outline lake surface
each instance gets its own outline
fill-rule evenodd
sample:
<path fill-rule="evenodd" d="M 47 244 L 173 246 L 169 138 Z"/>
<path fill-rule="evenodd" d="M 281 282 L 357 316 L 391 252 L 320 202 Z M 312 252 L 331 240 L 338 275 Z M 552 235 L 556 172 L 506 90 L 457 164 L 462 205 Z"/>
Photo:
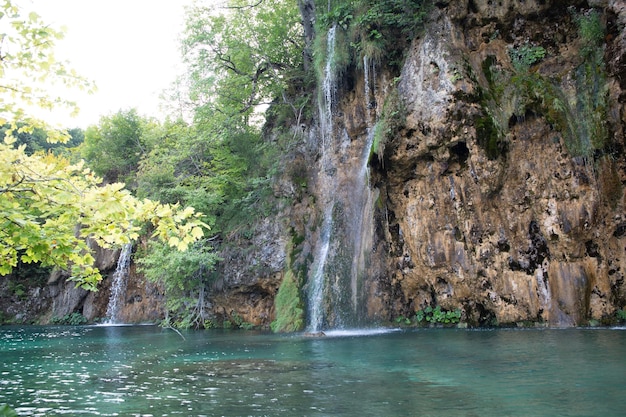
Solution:
<path fill-rule="evenodd" d="M 183 333 L 185 340 L 173 331 L 151 326 L 94 327 L 0 327 L 0 404 L 9 403 L 20 415 L 183 416 L 481 416 L 626 416 L 626 329 L 493 330 L 430 329 L 403 331 L 334 332 L 323 338 L 238 331 L 192 331 Z"/>

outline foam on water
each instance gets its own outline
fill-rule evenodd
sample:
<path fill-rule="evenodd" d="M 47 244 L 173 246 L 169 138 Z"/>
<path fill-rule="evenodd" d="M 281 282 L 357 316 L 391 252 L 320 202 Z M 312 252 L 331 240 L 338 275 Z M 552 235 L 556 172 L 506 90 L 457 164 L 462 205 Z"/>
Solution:
<path fill-rule="evenodd" d="M 371 336 L 391 333 L 401 331 L 401 329 L 397 328 L 360 328 L 355 329 L 336 329 L 332 330 L 324 331 L 324 337 L 348 337 L 367 336 Z"/>

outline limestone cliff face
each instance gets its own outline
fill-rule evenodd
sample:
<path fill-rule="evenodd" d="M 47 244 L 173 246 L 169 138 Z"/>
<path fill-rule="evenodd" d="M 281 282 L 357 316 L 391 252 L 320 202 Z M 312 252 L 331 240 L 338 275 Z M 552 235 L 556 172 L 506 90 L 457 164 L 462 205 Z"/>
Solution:
<path fill-rule="evenodd" d="M 546 57 L 528 69 L 536 83 L 547 82 L 559 94 L 576 115 L 570 123 L 583 124 L 590 113 L 579 114 L 585 82 L 594 82 L 591 76 L 582 73 L 584 64 L 580 55 L 583 40 L 577 31 L 573 13 L 591 13 L 586 2 L 526 1 L 440 1 L 422 37 L 414 42 L 403 69 L 398 89 L 406 110 L 406 124 L 386 148 L 380 180 L 388 198 L 390 245 L 388 272 L 396 296 L 389 305 L 390 314 L 407 314 L 431 304 L 450 309 L 461 308 L 470 324 L 505 324 L 530 321 L 559 325 L 583 324 L 608 318 L 626 302 L 624 282 L 626 246 L 623 184 L 626 179 L 624 151 L 623 62 L 623 4 L 600 2 L 602 18 L 613 33 L 607 33 L 603 60 L 611 64 L 605 81 L 606 107 L 598 110 L 610 144 L 585 156 L 575 155 L 568 132 L 562 129 L 546 104 L 549 94 L 535 90 L 536 97 L 518 97 L 528 92 L 506 92 L 524 86 L 494 86 L 496 70 L 505 81 L 514 84 L 519 79 L 501 76 L 506 73 L 516 74 L 509 50 L 531 42 L 546 49 Z M 500 134 L 496 152 L 484 145 L 495 132 L 485 129 L 485 120 L 505 121 L 490 127 Z"/>
<path fill-rule="evenodd" d="M 583 325 L 593 321 L 608 322 L 626 303 L 626 243 L 624 127 L 626 123 L 623 101 L 626 84 L 626 7 L 621 1 L 437 0 L 422 34 L 413 42 L 399 74 L 380 64 L 351 67 L 334 81 L 331 103 L 320 103 L 317 118 L 308 125 L 294 127 L 304 139 L 291 156 L 284 176 L 276 181 L 275 195 L 294 204 L 281 206 L 276 215 L 260 225 L 247 249 L 228 251 L 211 301 L 215 313 L 224 317 L 237 313 L 250 323 L 266 325 L 276 316 L 272 302 L 287 268 L 296 272 L 308 318 L 320 315 L 324 326 L 358 325 L 410 316 L 427 306 L 462 310 L 462 320 L 474 325 L 503 325 L 537 323 L 559 326 Z M 596 16 L 605 32 L 591 45 L 579 22 Z M 372 144 L 373 131 L 393 117 L 393 134 L 382 144 Z M 355 193 L 363 176 L 362 160 L 372 148 L 364 191 Z M 324 297 L 314 302 L 315 277 L 321 269 Z M 311 20 L 311 2 L 304 2 L 306 19 Z M 313 303 L 320 303 L 321 312 L 311 311 Z M 353 314 L 363 319 L 344 318 Z"/>

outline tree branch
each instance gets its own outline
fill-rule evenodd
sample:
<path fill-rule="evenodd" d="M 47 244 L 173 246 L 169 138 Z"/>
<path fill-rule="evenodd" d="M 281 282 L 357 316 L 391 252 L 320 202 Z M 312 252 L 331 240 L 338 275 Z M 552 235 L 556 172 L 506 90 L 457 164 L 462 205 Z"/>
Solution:
<path fill-rule="evenodd" d="M 255 4 L 243 6 L 225 6 L 224 9 L 233 9 L 237 10 L 250 9 L 258 6 L 262 4 L 264 0 L 258 0 Z"/>

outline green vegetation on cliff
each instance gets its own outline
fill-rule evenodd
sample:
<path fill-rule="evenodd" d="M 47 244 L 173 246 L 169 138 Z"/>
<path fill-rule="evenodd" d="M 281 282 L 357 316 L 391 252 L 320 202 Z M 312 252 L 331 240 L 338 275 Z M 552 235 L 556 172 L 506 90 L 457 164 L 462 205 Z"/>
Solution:
<path fill-rule="evenodd" d="M 275 300 L 276 320 L 271 323 L 271 329 L 275 332 L 292 332 L 304 329 L 304 313 L 298 282 L 292 270 L 288 270 L 283 279 Z"/>
<path fill-rule="evenodd" d="M 488 84 L 481 91 L 481 103 L 486 116 L 476 120 L 476 127 L 479 141 L 490 158 L 495 159 L 506 150 L 506 137 L 511 119 L 524 119 L 528 113 L 543 115 L 563 137 L 565 144 L 572 157 L 593 158 L 596 151 L 603 152 L 608 144 L 608 133 L 606 121 L 608 87 L 601 43 L 604 35 L 604 29 L 600 15 L 595 9 L 584 12 L 569 11 L 578 29 L 580 63 L 570 76 L 574 81 L 572 87 L 560 76 L 547 76 L 536 69 L 548 56 L 547 51 L 540 45 L 528 43 L 509 48 L 509 55 L 512 71 L 489 54 L 483 62 L 481 70 Z"/>
<path fill-rule="evenodd" d="M 364 0 L 350 1 L 342 0 L 324 1 L 320 0 L 316 2 L 318 20 L 317 27 L 318 38 L 323 40 L 323 35 L 332 25 L 337 25 L 341 30 L 343 38 L 337 43 L 341 49 L 336 66 L 339 71 L 351 64 L 362 65 L 363 58 L 367 57 L 373 61 L 390 66 L 397 66 L 401 64 L 405 49 L 422 28 L 422 24 L 431 2 L 427 0 L 410 1 L 404 0 Z M 324 54 L 319 53 L 324 50 L 319 45 L 316 49 L 316 58 L 324 60 Z"/>

